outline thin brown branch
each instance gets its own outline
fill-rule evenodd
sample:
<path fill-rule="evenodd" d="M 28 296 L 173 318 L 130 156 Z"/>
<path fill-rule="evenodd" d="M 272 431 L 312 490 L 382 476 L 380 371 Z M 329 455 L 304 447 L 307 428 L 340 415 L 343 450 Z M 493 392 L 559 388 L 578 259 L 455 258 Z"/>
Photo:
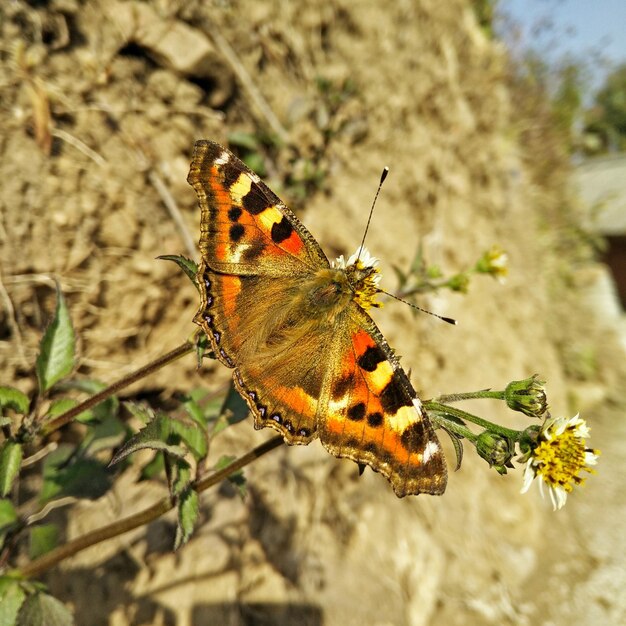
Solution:
<path fill-rule="evenodd" d="M 25 578 L 32 578 L 37 577 L 65 559 L 70 557 L 87 548 L 122 534 L 153 521 L 174 507 L 172 500 L 167 497 L 142 511 L 104 527 L 85 534 L 53 550 L 23 567 L 20 572 Z M 280 436 L 276 436 L 235 460 L 231 464 L 193 484 L 194 489 L 199 493 L 220 482 L 233 473 L 239 470 L 282 444 L 284 439 Z"/>
<path fill-rule="evenodd" d="M 96 394 L 44 425 L 42 432 L 44 436 L 60 428 L 70 422 L 81 413 L 99 404 L 113 395 L 137 381 L 147 376 L 170 363 L 193 351 L 196 345 L 192 342 L 188 341 L 182 344 L 170 352 L 119 380 L 100 392 Z"/>

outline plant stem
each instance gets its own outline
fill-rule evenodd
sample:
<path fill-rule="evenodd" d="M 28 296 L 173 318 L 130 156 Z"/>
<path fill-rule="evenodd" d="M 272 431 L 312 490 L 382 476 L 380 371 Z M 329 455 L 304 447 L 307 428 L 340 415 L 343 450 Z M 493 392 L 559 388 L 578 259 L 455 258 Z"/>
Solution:
<path fill-rule="evenodd" d="M 70 557 L 87 548 L 122 534 L 153 521 L 175 507 L 172 499 L 168 496 L 151 506 L 135 514 L 104 527 L 85 534 L 53 550 L 23 567 L 19 573 L 26 578 L 37 577 L 63 560 Z M 276 436 L 235 460 L 230 464 L 213 474 L 193 483 L 193 488 L 199 493 L 220 482 L 230 475 L 281 445 L 283 441 L 282 436 Z"/>
<path fill-rule="evenodd" d="M 457 425 L 456 422 L 452 422 L 444 417 L 447 414 L 458 418 L 462 420 L 471 422 L 488 430 L 510 438 L 517 442 L 520 435 L 520 431 L 509 429 L 501 426 L 457 408 L 442 404 L 437 401 L 430 400 L 424 402 L 424 408 L 428 411 L 432 411 L 441 415 L 435 420 L 446 429 L 450 423 Z M 449 428 L 454 431 L 453 427 Z"/>
<path fill-rule="evenodd" d="M 193 351 L 196 345 L 193 342 L 187 341 L 168 353 L 126 376 L 67 411 L 44 425 L 42 429 L 42 435 L 45 436 L 58 429 L 70 422 L 81 413 L 99 404 L 126 387 L 143 378 L 172 362 Z"/>
<path fill-rule="evenodd" d="M 442 403 L 455 402 L 472 399 L 481 399 L 486 398 L 504 400 L 504 391 L 494 391 L 487 389 L 481 391 L 444 395 L 437 397 L 436 401 Z"/>

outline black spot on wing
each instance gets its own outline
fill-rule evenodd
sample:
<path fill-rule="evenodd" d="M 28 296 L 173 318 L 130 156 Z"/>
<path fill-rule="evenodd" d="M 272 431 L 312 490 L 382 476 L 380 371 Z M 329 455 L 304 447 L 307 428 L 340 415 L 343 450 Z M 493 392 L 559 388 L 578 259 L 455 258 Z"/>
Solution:
<path fill-rule="evenodd" d="M 271 230 L 271 237 L 275 244 L 279 244 L 281 243 L 290 237 L 293 231 L 293 228 L 285 216 L 284 215 L 280 222 L 274 223 Z"/>
<path fill-rule="evenodd" d="M 204 168 L 207 165 L 213 165 L 214 161 L 220 157 L 223 152 L 223 148 L 217 143 L 205 141 L 199 141 L 195 143 L 194 156 L 195 160 L 201 153 L 201 164 Z"/>
<path fill-rule="evenodd" d="M 383 422 L 383 414 L 380 412 L 375 412 L 367 415 L 367 419 L 368 425 L 375 428 L 381 426 Z"/>
<path fill-rule="evenodd" d="M 348 409 L 347 413 L 348 419 L 355 421 L 359 421 L 363 419 L 366 412 L 365 403 L 361 402 L 354 405 Z"/>
<path fill-rule="evenodd" d="M 381 349 L 377 346 L 369 346 L 366 350 L 358 359 L 357 362 L 360 368 L 364 369 L 365 371 L 372 372 L 376 370 L 378 363 L 385 361 L 386 359 L 385 355 Z"/>
<path fill-rule="evenodd" d="M 402 433 L 400 440 L 403 447 L 410 452 L 422 452 L 428 442 L 429 438 L 428 434 L 425 429 L 423 421 L 418 421 L 407 427 Z"/>
<path fill-rule="evenodd" d="M 252 262 L 257 261 L 258 257 L 262 255 L 264 251 L 266 246 L 257 242 L 254 243 L 254 244 L 247 247 L 243 250 L 242 256 L 243 260 L 248 262 Z"/>
<path fill-rule="evenodd" d="M 238 167 L 229 160 L 227 162 L 220 166 L 220 171 L 223 177 L 224 184 L 228 189 L 236 182 L 242 172 L 240 168 Z"/>
<path fill-rule="evenodd" d="M 228 214 L 228 218 L 232 221 L 234 222 L 239 221 L 238 220 L 241 215 L 243 211 L 242 211 L 241 207 L 234 205 L 229 209 Z"/>
<path fill-rule="evenodd" d="M 354 385 L 354 373 L 349 373 L 343 377 L 339 378 L 334 381 L 332 386 L 331 395 L 333 400 L 338 400 L 344 397 L 349 389 Z"/>
<path fill-rule="evenodd" d="M 230 240 L 234 242 L 238 242 L 244 234 L 245 230 L 244 226 L 238 223 L 231 225 L 229 233 Z"/>
<path fill-rule="evenodd" d="M 376 455 L 380 454 L 379 453 L 379 449 L 377 445 L 376 444 L 372 442 L 367 442 L 363 448 L 364 451 L 371 454 Z"/>
<path fill-rule="evenodd" d="M 381 393 L 380 400 L 385 413 L 395 414 L 398 410 L 404 406 L 412 406 L 412 400 L 406 392 L 402 384 L 398 374 L 394 372 L 393 376 Z"/>
<path fill-rule="evenodd" d="M 242 197 L 242 206 L 247 212 L 253 215 L 257 215 L 268 208 L 268 202 L 259 192 L 257 188 L 253 185 L 249 192 Z"/>

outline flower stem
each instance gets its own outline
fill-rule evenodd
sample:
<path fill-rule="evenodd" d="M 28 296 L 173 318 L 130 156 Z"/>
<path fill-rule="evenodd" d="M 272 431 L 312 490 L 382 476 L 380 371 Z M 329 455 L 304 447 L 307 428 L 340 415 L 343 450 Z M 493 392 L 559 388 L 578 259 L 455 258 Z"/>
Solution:
<path fill-rule="evenodd" d="M 448 428 L 454 432 L 457 432 L 460 426 L 456 421 L 448 419 L 444 416 L 448 415 L 462 420 L 471 422 L 492 432 L 497 433 L 510 438 L 517 442 L 522 432 L 503 427 L 462 410 L 439 402 L 434 400 L 430 400 L 423 403 L 426 411 L 436 413 L 434 421 L 445 428 Z M 476 435 L 467 439 L 474 440 Z"/>
<path fill-rule="evenodd" d="M 87 548 L 122 534 L 153 521 L 175 507 L 172 499 L 168 496 L 140 512 L 106 526 L 87 533 L 51 551 L 21 568 L 19 573 L 26 578 L 37 577 L 63 560 L 70 557 Z M 194 483 L 192 487 L 199 493 L 220 482 L 230 475 L 281 445 L 283 441 L 282 436 L 276 436 L 235 460 L 227 466 L 216 472 Z"/>
<path fill-rule="evenodd" d="M 488 398 L 501 400 L 505 399 L 504 391 L 493 391 L 488 389 L 479 391 L 455 394 L 443 395 L 437 397 L 436 401 L 442 403 L 456 402 L 464 400 L 475 399 L 481 399 Z"/>
<path fill-rule="evenodd" d="M 81 413 L 99 404 L 126 387 L 156 371 L 161 368 L 193 351 L 195 347 L 195 342 L 187 341 L 168 353 L 151 362 L 126 376 L 67 411 L 44 425 L 42 429 L 42 435 L 45 436 L 58 429 L 70 422 Z"/>

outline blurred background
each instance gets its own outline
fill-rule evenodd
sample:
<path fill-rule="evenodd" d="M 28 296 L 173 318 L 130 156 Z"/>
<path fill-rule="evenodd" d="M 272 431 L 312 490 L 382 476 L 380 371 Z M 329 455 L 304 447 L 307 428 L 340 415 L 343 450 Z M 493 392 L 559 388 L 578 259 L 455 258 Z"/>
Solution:
<path fill-rule="evenodd" d="M 597 470 L 558 513 L 534 489 L 522 496 L 520 467 L 501 477 L 468 448 L 461 470 L 453 472 L 454 450 L 445 440 L 451 476 L 445 496 L 397 499 L 383 477 L 327 454 L 318 444 L 276 451 L 246 469 L 247 495 L 243 498 L 228 484 L 201 496 L 199 527 L 188 545 L 172 553 L 175 521 L 171 516 L 81 553 L 45 576 L 50 592 L 72 609 L 77 625 L 287 624 L 380 626 L 626 624 L 626 497 L 623 484 L 626 328 L 626 4 L 620 1 L 546 0 L 253 1 L 9 0 L 0 5 L 0 382 L 32 395 L 38 342 L 54 309 L 56 280 L 66 296 L 81 352 L 76 375 L 110 383 L 189 338 L 199 300 L 193 286 L 175 265 L 154 257 L 179 253 L 198 260 L 199 209 L 186 179 L 194 141 L 206 137 L 227 145 L 260 174 L 317 238 L 330 259 L 358 247 L 382 167 L 391 167 L 368 234 L 367 246 L 381 261 L 384 288 L 397 288 L 397 268 L 407 272 L 417 255 L 447 276 L 462 272 L 495 244 L 508 255 L 508 277 L 502 282 L 475 275 L 463 289 L 428 292 L 417 304 L 460 321 L 455 328 L 398 303 L 385 306 L 374 318 L 391 345 L 401 347 L 402 363 L 422 397 L 503 386 L 536 373 L 546 381 L 551 414 L 567 417 L 580 412 L 591 428 L 591 444 L 602 451 Z M 112 487 L 99 499 L 73 499 L 50 514 L 63 539 L 73 538 L 148 506 L 167 493 L 162 480 L 143 480 L 137 463 L 112 470 Z M 178 394 L 201 388 L 222 395 L 231 374 L 213 361 L 198 369 L 191 355 L 128 390 L 121 397 L 169 408 Z M 222 432 L 211 446 L 211 458 L 244 452 L 270 437 L 246 420 Z M 521 429 L 530 421 L 483 400 L 468 407 L 494 421 Z M 60 441 L 81 441 L 86 427 L 75 423 L 60 432 Z"/>

